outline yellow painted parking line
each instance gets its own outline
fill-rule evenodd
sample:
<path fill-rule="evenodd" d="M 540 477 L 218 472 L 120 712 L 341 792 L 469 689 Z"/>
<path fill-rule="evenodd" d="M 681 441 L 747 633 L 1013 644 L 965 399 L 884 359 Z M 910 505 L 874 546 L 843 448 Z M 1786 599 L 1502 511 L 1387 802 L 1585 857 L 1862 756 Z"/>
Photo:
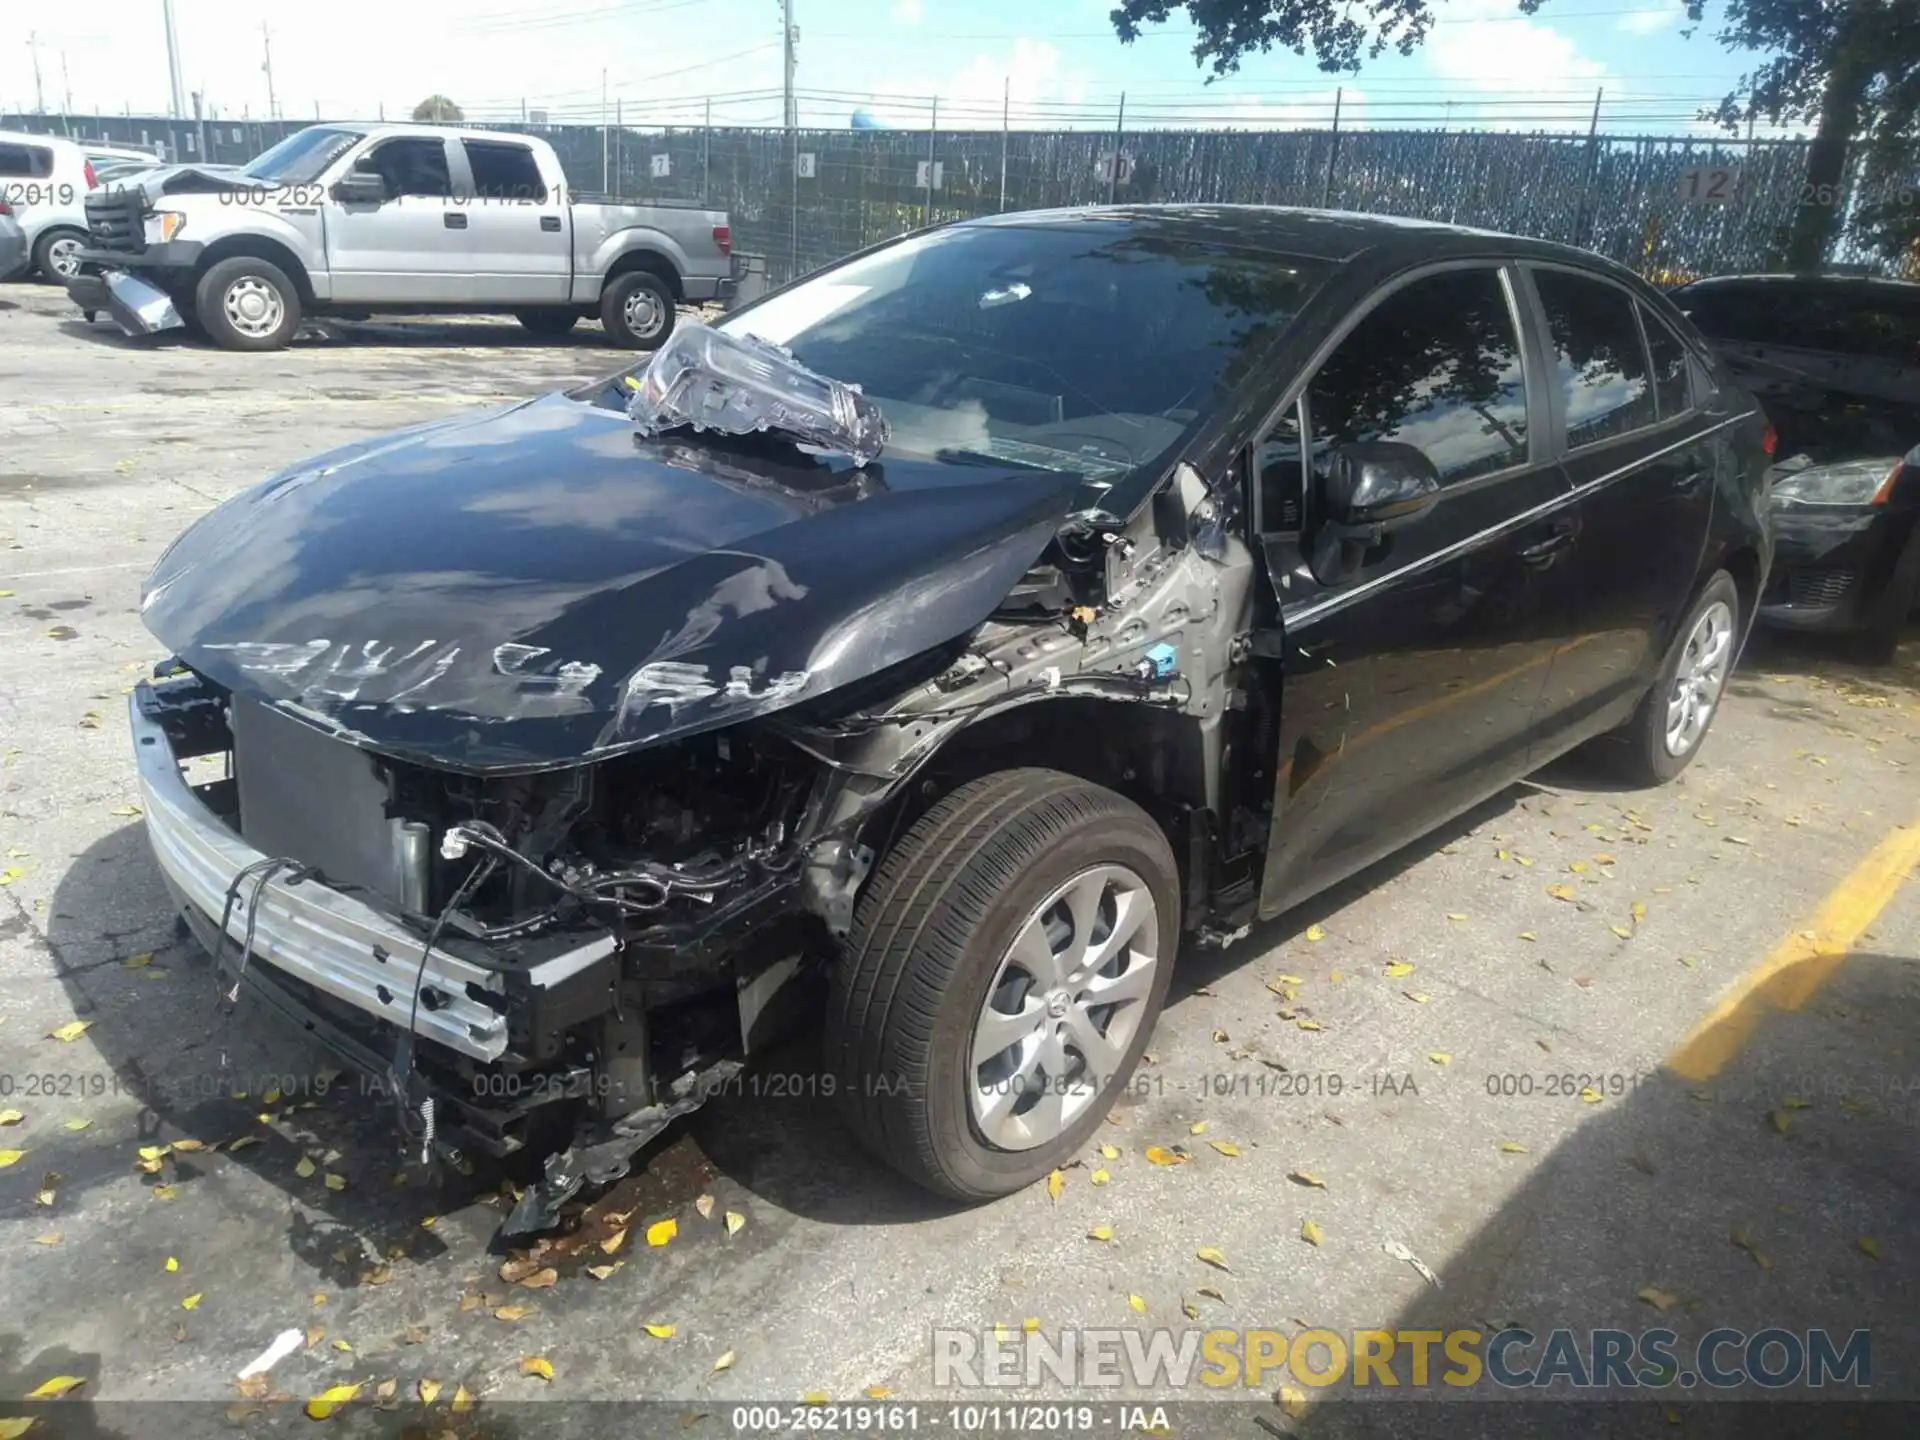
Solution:
<path fill-rule="evenodd" d="M 1827 896 L 1807 924 L 1779 942 L 1760 963 L 1742 977 L 1694 1028 L 1666 1062 L 1667 1068 L 1682 1079 L 1701 1082 L 1719 1073 L 1740 1051 L 1768 1010 L 1792 1012 L 1802 1007 L 1842 964 L 1851 947 L 1893 898 L 1903 880 L 1920 865 L 1920 823 L 1891 830 Z"/>

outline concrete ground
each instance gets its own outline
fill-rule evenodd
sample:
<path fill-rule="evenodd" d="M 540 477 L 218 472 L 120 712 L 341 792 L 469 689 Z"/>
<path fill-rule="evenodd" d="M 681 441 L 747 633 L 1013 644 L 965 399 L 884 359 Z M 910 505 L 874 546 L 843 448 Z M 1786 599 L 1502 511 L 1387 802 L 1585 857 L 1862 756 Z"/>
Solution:
<path fill-rule="evenodd" d="M 1816 643 L 1755 643 L 1698 762 L 1672 787 L 1623 793 L 1577 756 L 1226 951 L 1185 954 L 1137 1092 L 1061 1184 L 960 1211 L 913 1190 L 855 1148 L 818 1092 L 807 1041 L 767 1062 L 756 1095 L 724 1098 L 680 1126 L 549 1255 L 558 1283 L 532 1288 L 501 1279 L 498 1192 L 455 1174 L 438 1187 L 400 1168 L 381 1103 L 327 1077 L 326 1058 L 248 1008 L 220 1023 L 203 955 L 179 939 L 137 815 L 122 709 L 126 690 L 160 653 L 135 613 L 140 579 L 173 536 L 220 501 L 293 461 L 347 439 L 588 378 L 623 363 L 589 328 L 567 343 L 530 343 L 510 321 L 360 326 L 265 357 L 133 342 L 78 317 L 55 289 L 0 286 L 0 1047 L 0 1238 L 0 1418 L 34 1413 L 14 1401 L 56 1375 L 85 1381 L 40 1416 L 44 1434 L 276 1433 L 329 1386 L 362 1387 L 332 1423 L 354 1430 L 422 1423 L 421 1392 L 438 1392 L 427 1433 L 612 1433 L 606 1412 L 542 1401 L 664 1401 L 617 1433 L 717 1434 L 762 1427 L 734 1403 L 876 1396 L 924 1402 L 920 1428 L 1042 1431 L 1035 1417 L 951 1416 L 934 1384 L 932 1331 L 1088 1327 L 1301 1331 L 1671 1328 L 1681 1356 L 1711 1328 L 1872 1331 L 1872 1397 L 1920 1398 L 1920 1216 L 1920 889 L 1906 882 L 1920 802 L 1920 644 L 1888 670 L 1849 669 Z M 1167 1417 L 1181 1434 L 1473 1432 L 1496 1388 L 1428 1386 L 1412 1407 L 1403 1357 L 1400 1387 L 1316 1386 L 1274 1369 Z M 1673 1388 L 1592 1433 L 1704 1433 L 1714 1419 Z M 241 1388 L 235 1372 L 289 1328 L 299 1341 L 265 1381 Z M 1599 1409 L 1562 1406 L 1554 1434 Z M 678 1233 L 649 1246 L 645 1228 L 670 1218 Z M 1049 1385 L 979 1398 L 1068 1395 Z"/>

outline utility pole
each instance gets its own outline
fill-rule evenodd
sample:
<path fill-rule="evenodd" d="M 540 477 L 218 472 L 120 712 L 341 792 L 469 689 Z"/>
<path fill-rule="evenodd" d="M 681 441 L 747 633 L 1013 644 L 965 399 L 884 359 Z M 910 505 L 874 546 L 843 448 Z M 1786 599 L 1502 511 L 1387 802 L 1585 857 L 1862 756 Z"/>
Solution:
<path fill-rule="evenodd" d="M 602 118 L 601 123 L 603 143 L 602 148 L 602 180 L 601 193 L 606 194 L 609 188 L 609 148 L 610 132 L 608 126 L 608 110 L 607 70 L 603 66 L 602 73 Z"/>
<path fill-rule="evenodd" d="M 63 48 L 61 52 L 61 64 L 64 98 L 63 107 L 64 113 L 70 116 L 74 113 L 72 96 L 66 52 Z"/>
<path fill-rule="evenodd" d="M 1003 129 L 1000 161 L 999 198 L 998 210 L 1004 212 L 1006 208 L 1006 199 L 1008 156 L 1008 146 L 1010 127 L 1010 76 L 1003 77 Z"/>
<path fill-rule="evenodd" d="M 1124 124 L 1125 92 L 1120 95 L 1114 142 L 1114 148 L 1109 176 L 1108 204 L 1112 205 L 1115 201 L 1117 190 L 1118 177 L 1121 165 L 1121 148 L 1123 141 Z"/>
<path fill-rule="evenodd" d="M 32 58 L 36 98 L 35 105 L 36 113 L 45 114 L 45 108 L 37 46 L 37 32 L 30 32 L 27 42 Z"/>
<path fill-rule="evenodd" d="M 795 93 L 798 31 L 793 19 L 793 0 L 781 0 L 783 31 L 784 63 L 784 126 L 790 132 L 797 129 L 797 104 Z"/>
<path fill-rule="evenodd" d="M 176 119 L 184 118 L 183 91 L 179 53 L 172 0 L 162 0 L 163 16 L 169 75 L 171 103 L 171 116 Z"/>
<path fill-rule="evenodd" d="M 263 69 L 266 82 L 268 102 L 268 115 L 270 119 L 275 117 L 277 113 L 271 58 L 270 35 L 267 24 L 263 19 L 262 25 L 263 49 Z"/>

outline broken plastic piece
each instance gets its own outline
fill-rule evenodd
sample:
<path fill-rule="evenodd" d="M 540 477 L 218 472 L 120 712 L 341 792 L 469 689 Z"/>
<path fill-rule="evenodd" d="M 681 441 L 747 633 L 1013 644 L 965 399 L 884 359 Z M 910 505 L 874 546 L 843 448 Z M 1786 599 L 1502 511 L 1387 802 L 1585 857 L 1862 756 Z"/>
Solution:
<path fill-rule="evenodd" d="M 652 437 L 682 426 L 738 435 L 770 430 L 822 449 L 845 453 L 863 465 L 879 457 L 890 436 L 889 424 L 877 405 L 853 386 L 818 374 L 797 363 L 787 351 L 752 336 L 736 336 L 695 324 L 679 326 L 639 375 L 627 408 L 641 436 Z"/>

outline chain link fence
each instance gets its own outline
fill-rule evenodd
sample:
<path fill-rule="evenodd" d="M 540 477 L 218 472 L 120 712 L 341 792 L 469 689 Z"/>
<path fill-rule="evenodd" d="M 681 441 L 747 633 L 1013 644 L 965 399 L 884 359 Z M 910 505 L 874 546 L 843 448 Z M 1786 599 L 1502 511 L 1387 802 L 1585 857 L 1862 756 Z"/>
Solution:
<path fill-rule="evenodd" d="M 727 209 L 740 253 L 762 257 L 773 284 L 918 226 L 1004 211 L 1117 202 L 1325 206 L 1457 223 L 1581 244 L 1661 281 L 1775 265 L 1804 185 L 1809 145 L 1801 141 L 1436 130 L 1322 129 L 1113 131 L 760 129 L 719 126 L 656 129 L 568 124 L 496 126 L 542 136 L 554 145 L 574 186 Z M 240 163 L 308 123 L 95 116 L 10 115 L 0 125 L 110 144 L 156 147 L 169 160 Z M 1841 238 L 1830 253 L 1832 262 L 1902 274 L 1912 269 Z M 1845 184 L 1856 185 L 1859 153 L 1849 159 Z"/>

